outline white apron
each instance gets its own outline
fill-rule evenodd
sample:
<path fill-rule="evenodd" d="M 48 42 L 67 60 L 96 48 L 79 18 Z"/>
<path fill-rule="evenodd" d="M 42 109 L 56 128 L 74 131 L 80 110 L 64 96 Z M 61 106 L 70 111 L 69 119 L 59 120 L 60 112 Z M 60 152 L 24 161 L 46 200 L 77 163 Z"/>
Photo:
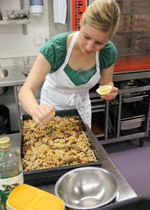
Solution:
<path fill-rule="evenodd" d="M 74 35 L 72 39 L 68 50 L 67 53 L 65 61 L 62 65 L 58 70 L 51 74 L 48 74 L 42 88 L 41 95 L 40 104 L 41 104 L 45 103 L 49 105 L 53 105 L 56 110 L 77 109 L 84 123 L 86 123 L 91 129 L 91 104 L 89 96 L 89 90 L 93 87 L 99 82 L 100 78 L 99 57 L 99 52 L 97 51 L 95 56 L 96 62 L 96 67 L 97 71 L 96 72 L 90 80 L 86 84 L 77 86 L 73 83 L 64 71 L 64 69 L 68 62 L 77 37 L 79 33 L 79 31 L 74 34 Z"/>

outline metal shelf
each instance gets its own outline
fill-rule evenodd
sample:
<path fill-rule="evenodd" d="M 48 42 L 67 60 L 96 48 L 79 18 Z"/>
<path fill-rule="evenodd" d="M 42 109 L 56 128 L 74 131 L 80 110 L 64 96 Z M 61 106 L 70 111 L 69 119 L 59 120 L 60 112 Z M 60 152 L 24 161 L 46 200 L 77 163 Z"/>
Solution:
<path fill-rule="evenodd" d="M 18 25 L 16 24 L 20 25 L 19 24 L 21 25 L 30 23 L 30 20 L 9 20 L 3 21 L 4 20 L 0 21 L 0 25 L 16 25 L 14 24 Z"/>
<path fill-rule="evenodd" d="M 146 117 L 139 123 L 141 123 L 140 127 L 136 127 L 131 129 L 125 129 L 125 133 L 124 134 L 121 128 L 122 124 L 122 113 L 124 104 L 123 101 L 122 95 L 126 93 L 130 93 L 139 92 L 143 93 L 143 91 L 147 91 L 146 94 L 147 98 L 149 97 L 150 87 L 150 86 L 145 83 L 146 84 L 138 87 L 125 89 L 123 89 L 119 88 L 118 99 L 118 101 L 115 105 L 115 100 L 113 105 L 112 103 L 112 107 L 116 106 L 118 110 L 118 113 L 116 117 L 116 122 L 112 126 L 110 119 L 110 110 L 111 106 L 109 101 L 105 101 L 105 105 L 103 108 L 104 115 L 100 118 L 102 119 L 103 118 L 102 122 L 100 121 L 99 120 L 99 124 L 103 122 L 104 122 L 104 128 L 102 125 L 104 133 L 105 134 L 101 134 L 101 132 L 99 132 L 95 133 L 95 136 L 100 139 L 101 144 L 107 144 L 121 141 L 130 140 L 137 138 L 139 139 L 139 146 L 143 146 L 144 141 L 143 139 L 148 136 L 150 129 L 150 99 L 148 99 L 146 109 L 140 111 L 145 115 L 146 113 Z M 93 109 L 95 110 L 92 110 L 92 114 L 96 113 L 97 111 L 97 114 L 101 111 L 97 109 Z M 139 103 L 143 103 L 146 101 L 144 100 L 137 101 L 135 100 L 137 104 Z M 133 117 L 137 118 L 136 114 L 135 116 L 133 112 Z M 99 101 L 99 106 L 103 105 Z M 113 132 L 110 132 L 110 129 L 113 130 Z M 111 129 L 110 125 L 111 126 L 113 127 Z M 130 121 L 127 123 L 131 123 Z M 145 127 L 144 125 L 143 123 L 145 123 Z M 93 126 L 93 130 L 94 132 L 94 128 Z M 91 101 L 92 103 L 92 98 Z M 94 120 L 94 115 L 93 118 Z"/>

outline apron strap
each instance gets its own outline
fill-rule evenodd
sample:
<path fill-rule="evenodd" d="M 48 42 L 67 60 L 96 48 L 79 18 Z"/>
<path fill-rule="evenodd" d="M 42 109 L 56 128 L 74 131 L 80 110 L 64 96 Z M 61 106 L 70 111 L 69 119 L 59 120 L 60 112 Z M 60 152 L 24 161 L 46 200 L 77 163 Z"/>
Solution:
<path fill-rule="evenodd" d="M 78 32 L 75 32 L 70 44 L 68 50 L 67 49 L 67 54 L 64 62 L 60 68 L 63 68 L 64 70 L 64 68 L 67 64 L 68 62 L 73 48 L 77 37 L 80 31 L 76 31 Z M 95 57 L 96 63 L 96 69 L 99 74 L 100 74 L 100 68 L 99 55 L 99 51 L 96 51 Z"/>
<path fill-rule="evenodd" d="M 99 55 L 99 51 L 96 51 L 95 59 L 96 61 L 96 68 L 98 73 L 100 74 L 100 68 Z"/>
<path fill-rule="evenodd" d="M 79 33 L 79 31 L 75 32 L 75 33 L 72 39 L 68 49 L 67 52 L 66 58 L 64 62 L 60 68 L 64 68 L 66 66 L 68 62 L 73 48 L 77 37 Z"/>

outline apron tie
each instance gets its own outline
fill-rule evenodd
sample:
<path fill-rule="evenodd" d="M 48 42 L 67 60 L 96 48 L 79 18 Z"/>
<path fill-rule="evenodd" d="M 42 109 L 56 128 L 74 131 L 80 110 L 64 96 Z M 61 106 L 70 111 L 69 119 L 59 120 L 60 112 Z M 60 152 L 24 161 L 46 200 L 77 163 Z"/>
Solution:
<path fill-rule="evenodd" d="M 67 102 L 67 105 L 74 107 L 77 107 L 75 108 L 82 110 L 82 112 L 87 104 L 88 100 L 87 94 L 83 93 L 78 94 L 72 93 L 69 98 Z"/>
<path fill-rule="evenodd" d="M 72 93 L 70 96 L 68 102 L 67 100 L 67 105 L 72 106 L 70 107 L 75 107 L 78 111 L 81 117 L 84 122 L 85 124 L 86 122 L 91 129 L 91 104 L 90 102 L 88 93 L 84 93 L 76 94 Z"/>

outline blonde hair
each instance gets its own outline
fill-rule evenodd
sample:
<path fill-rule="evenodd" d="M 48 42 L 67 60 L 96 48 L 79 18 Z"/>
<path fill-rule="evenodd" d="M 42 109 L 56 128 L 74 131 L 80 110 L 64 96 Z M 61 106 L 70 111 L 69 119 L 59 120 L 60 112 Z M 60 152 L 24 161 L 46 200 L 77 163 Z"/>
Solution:
<path fill-rule="evenodd" d="M 106 32 L 110 31 L 110 37 L 112 37 L 116 32 L 118 28 L 120 16 L 120 10 L 118 5 L 115 0 L 95 0 L 93 3 L 88 6 L 85 12 L 82 17 L 82 18 L 80 23 L 82 27 L 83 24 L 88 24 L 93 27 L 103 31 Z"/>

